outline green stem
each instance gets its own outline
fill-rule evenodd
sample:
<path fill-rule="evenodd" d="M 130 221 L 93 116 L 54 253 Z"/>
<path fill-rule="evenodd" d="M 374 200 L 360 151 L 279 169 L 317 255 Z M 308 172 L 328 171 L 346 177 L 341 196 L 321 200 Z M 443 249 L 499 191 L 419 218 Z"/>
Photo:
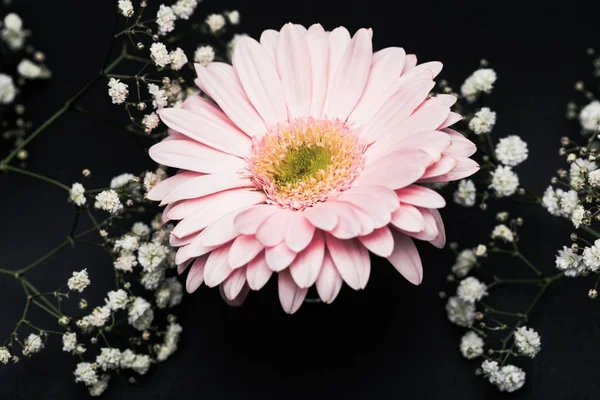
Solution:
<path fill-rule="evenodd" d="M 519 252 L 518 251 L 515 255 L 519 258 L 535 273 L 539 276 L 543 276 L 543 273 L 536 267 L 526 258 Z"/>
<path fill-rule="evenodd" d="M 55 254 L 65 247 L 70 243 L 70 239 L 66 239 L 54 249 L 52 250 L 29 265 L 17 271 L 18 275 L 23 275 Z"/>
<path fill-rule="evenodd" d="M 600 238 L 600 233 L 588 226 L 583 225 L 581 228 L 582 229 L 592 235 L 596 237 L 596 238 Z"/>
<path fill-rule="evenodd" d="M 29 290 L 34 293 L 34 295 L 39 297 L 44 303 L 54 311 L 57 313 L 61 314 L 61 312 L 58 307 L 54 306 L 50 300 L 49 300 L 26 279 L 24 278 L 20 278 L 22 284 Z"/>
<path fill-rule="evenodd" d="M 53 179 L 25 170 L 7 165 L 1 164 L 0 162 L 0 170 L 10 171 L 34 178 L 51 184 L 69 192 L 70 192 L 70 188 L 67 186 Z"/>

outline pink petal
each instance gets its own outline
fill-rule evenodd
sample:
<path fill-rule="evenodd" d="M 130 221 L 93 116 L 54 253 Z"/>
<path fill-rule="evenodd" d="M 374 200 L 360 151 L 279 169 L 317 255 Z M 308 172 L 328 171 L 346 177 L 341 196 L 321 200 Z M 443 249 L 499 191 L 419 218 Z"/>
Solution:
<path fill-rule="evenodd" d="M 265 247 L 252 235 L 241 235 L 236 238 L 233 243 L 229 252 L 228 258 L 229 264 L 232 269 L 236 269 L 241 267 L 249 262 L 257 256 Z"/>
<path fill-rule="evenodd" d="M 263 31 L 260 38 L 260 44 L 262 45 L 269 56 L 272 62 L 276 65 L 276 53 L 277 43 L 279 35 L 279 32 L 271 29 Z"/>
<path fill-rule="evenodd" d="M 192 260 L 189 260 L 185 262 L 177 265 L 177 274 L 180 275 L 189 267 L 192 262 L 190 261 Z"/>
<path fill-rule="evenodd" d="M 176 255 L 182 258 L 180 259 L 188 259 L 194 257 L 198 257 L 208 253 L 217 248 L 219 246 L 211 246 L 209 247 L 202 245 L 202 234 L 196 234 L 192 242 L 188 245 L 179 249 Z M 180 254 L 180 250 L 185 249 L 181 255 Z M 177 261 L 177 257 L 175 262 L 179 263 L 181 261 Z"/>
<path fill-rule="evenodd" d="M 477 148 L 475 144 L 466 138 L 461 134 L 451 129 L 445 129 L 444 132 L 448 133 L 451 139 L 452 143 L 449 149 L 447 149 L 444 153 L 457 156 L 468 157 L 472 155 L 476 152 Z"/>
<path fill-rule="evenodd" d="M 261 224 L 268 218 L 279 211 L 281 208 L 277 206 L 268 204 L 251 207 L 237 215 L 234 221 L 235 228 L 241 233 L 249 235 L 254 235 Z"/>
<path fill-rule="evenodd" d="M 436 162 L 429 166 L 421 178 L 424 179 L 431 178 L 446 174 L 452 170 L 458 163 L 456 159 L 450 156 L 444 155 L 440 160 Z"/>
<path fill-rule="evenodd" d="M 289 266 L 294 260 L 297 254 L 288 248 L 286 244 L 283 242 L 273 247 L 266 248 L 265 253 L 265 257 L 267 264 L 271 270 L 277 272 L 281 271 Z"/>
<path fill-rule="evenodd" d="M 216 249 L 210 253 L 206 262 L 204 272 L 204 281 L 208 287 L 215 287 L 224 281 L 233 271 L 229 266 L 228 261 L 228 254 L 231 244 L 226 244 Z"/>
<path fill-rule="evenodd" d="M 398 205 L 398 199 L 396 194 L 393 190 L 381 185 L 362 184 L 359 186 L 355 186 L 349 189 L 345 193 L 356 193 L 365 194 L 371 196 L 376 197 L 378 202 L 381 202 L 382 206 L 387 208 L 391 211 L 396 209 Z"/>
<path fill-rule="evenodd" d="M 285 231 L 285 241 L 288 247 L 295 252 L 299 252 L 306 248 L 313 238 L 315 228 L 305 217 L 303 212 L 295 212 L 289 221 Z"/>
<path fill-rule="evenodd" d="M 246 272 L 244 268 L 238 268 L 232 272 L 229 276 L 222 284 L 223 292 L 228 300 L 233 301 L 240 293 L 246 282 Z"/>
<path fill-rule="evenodd" d="M 252 144 L 250 138 L 236 128 L 225 121 L 210 114 L 203 114 L 180 108 L 163 108 L 159 113 L 162 121 L 171 128 L 203 144 L 226 153 L 242 157 L 246 156 L 250 151 Z"/>
<path fill-rule="evenodd" d="M 341 240 L 336 238 L 331 235 L 325 234 L 327 247 L 338 272 L 346 283 L 355 290 L 364 289 L 368 281 L 370 273 L 370 260 L 368 250 L 361 245 L 359 241 L 355 239 L 345 240 Z"/>
<path fill-rule="evenodd" d="M 187 255 L 187 251 L 188 245 L 179 248 L 176 253 L 175 262 L 177 264 L 183 264 L 185 263 L 192 258 L 193 258 L 193 256 L 189 256 Z"/>
<path fill-rule="evenodd" d="M 435 219 L 432 214 L 432 210 L 427 208 L 415 207 L 419 212 L 422 216 L 425 223 L 423 231 L 417 232 L 412 232 L 401 229 L 399 229 L 401 232 L 416 239 L 428 241 L 433 240 L 439 236 L 439 233 Z"/>
<path fill-rule="evenodd" d="M 361 173 L 354 183 L 358 185 L 367 184 L 372 184 L 385 186 L 391 189 L 398 189 L 409 185 L 417 181 L 424 173 L 431 160 L 428 154 L 419 150 L 409 150 L 405 151 L 400 151 L 389 154 L 368 166 Z"/>
<path fill-rule="evenodd" d="M 409 237 L 399 232 L 393 231 L 392 232 L 394 239 L 394 249 L 392 253 L 388 258 L 391 264 L 411 283 L 418 286 L 422 281 L 423 273 L 421 260 L 415 245 Z"/>
<path fill-rule="evenodd" d="M 249 192 L 252 190 L 247 188 L 243 188 L 241 189 L 232 189 L 196 198 L 181 201 L 169 204 L 170 210 L 169 210 L 168 215 L 169 219 L 176 220 L 180 220 L 188 217 L 208 206 L 214 203 L 218 203 L 230 196 L 235 197 L 244 192 Z"/>
<path fill-rule="evenodd" d="M 174 247 L 178 247 L 190 244 L 194 239 L 197 235 L 197 234 L 188 235 L 181 238 L 179 238 L 171 234 L 169 237 L 169 245 Z"/>
<path fill-rule="evenodd" d="M 150 200 L 155 201 L 160 201 L 164 199 L 172 190 L 193 178 L 199 177 L 205 175 L 195 172 L 188 171 L 184 172 L 181 172 L 162 181 L 149 191 L 146 197 Z"/>
<path fill-rule="evenodd" d="M 339 219 L 335 228 L 329 232 L 338 239 L 350 239 L 359 235 L 362 227 L 359 219 L 352 206 L 342 202 L 330 202 L 334 204 L 336 213 Z"/>
<path fill-rule="evenodd" d="M 237 307 L 241 306 L 247 297 L 249 292 L 249 288 L 247 284 L 243 285 L 241 290 L 239 294 L 235 298 L 231 300 L 227 297 L 226 290 L 224 284 L 220 284 L 219 289 L 220 295 L 227 304 L 232 307 Z"/>
<path fill-rule="evenodd" d="M 313 24 L 308 30 L 306 37 L 305 37 L 309 51 L 312 76 L 312 97 L 309 111 L 309 115 L 315 118 L 320 118 L 322 113 L 324 103 L 327 89 L 327 68 L 329 48 L 327 36 L 323 28 L 320 24 Z"/>
<path fill-rule="evenodd" d="M 299 253 L 291 264 L 289 269 L 292 276 L 297 285 L 302 288 L 307 288 L 313 285 L 318 277 L 323 261 L 325 245 L 322 233 L 319 230 L 315 235 L 309 246 Z"/>
<path fill-rule="evenodd" d="M 412 69 L 416 66 L 417 62 L 417 58 L 416 55 L 412 54 L 407 54 L 406 57 L 404 67 L 402 73 L 403 74 Z"/>
<path fill-rule="evenodd" d="M 287 110 L 285 106 L 285 99 L 281 83 L 277 78 L 278 72 L 267 52 L 257 41 L 248 37 L 244 37 L 239 40 L 232 58 L 233 66 L 248 97 L 254 107 L 268 125 L 275 125 L 287 119 Z"/>
<path fill-rule="evenodd" d="M 353 212 L 360 227 L 359 233 L 355 236 L 361 236 L 366 235 L 372 233 L 375 228 L 387 225 L 387 223 L 384 224 L 382 221 L 377 221 L 380 222 L 376 225 L 372 217 L 366 212 L 362 209 L 354 205 L 349 204 Z M 339 238 L 339 235 L 336 236 L 334 230 L 331 234 Z"/>
<path fill-rule="evenodd" d="M 267 283 L 271 276 L 273 272 L 267 264 L 264 253 L 262 253 L 247 264 L 246 271 L 246 275 L 248 284 L 252 290 L 259 290 Z"/>
<path fill-rule="evenodd" d="M 351 43 L 351 38 L 347 29 L 343 27 L 339 27 L 330 32 L 328 39 L 329 45 L 327 76 L 328 89 L 332 86 L 335 75 L 342 59 Z"/>
<path fill-rule="evenodd" d="M 440 194 L 433 190 L 419 185 L 411 185 L 404 188 L 396 190 L 398 198 L 401 202 L 417 206 L 428 208 L 443 208 L 446 204 L 445 199 Z"/>
<path fill-rule="evenodd" d="M 433 99 L 437 100 L 439 104 L 444 105 L 448 107 L 452 107 L 456 102 L 457 101 L 457 97 L 453 95 L 449 94 L 437 94 L 436 96 L 431 99 Z"/>
<path fill-rule="evenodd" d="M 397 81 L 404 64 L 405 53 L 402 48 L 387 48 L 373 54 L 371 66 L 368 79 L 363 93 L 347 120 L 360 125 L 366 124 L 371 120 L 387 99 L 385 95 L 392 84 Z"/>
<path fill-rule="evenodd" d="M 418 209 L 408 204 L 400 204 L 400 207 L 392 214 L 392 218 L 391 223 L 395 226 L 407 232 L 422 232 L 425 228 L 425 221 L 422 215 Z"/>
<path fill-rule="evenodd" d="M 354 36 L 351 43 L 342 59 L 330 85 L 323 112 L 328 118 L 338 118 L 342 120 L 346 120 L 362 95 L 369 76 L 372 56 L 372 42 L 366 29 L 360 29 Z"/>
<path fill-rule="evenodd" d="M 381 257 L 389 257 L 392 253 L 394 246 L 394 242 L 392 234 L 390 230 L 387 226 L 374 230 L 371 234 L 364 236 L 359 236 L 358 238 L 361 243 L 370 251 L 375 254 Z"/>
<path fill-rule="evenodd" d="M 432 209 L 430 211 L 435 221 L 438 232 L 438 236 L 434 239 L 430 241 L 432 245 L 440 249 L 444 247 L 446 242 L 446 237 L 444 224 L 440 214 L 438 210 Z"/>
<path fill-rule="evenodd" d="M 463 157 L 453 156 L 457 161 L 457 164 L 452 170 L 445 174 L 429 178 L 422 179 L 421 182 L 444 182 L 458 180 L 468 177 L 472 175 L 477 172 L 480 168 L 479 164 L 472 159 Z"/>
<path fill-rule="evenodd" d="M 462 120 L 464 118 L 459 114 L 451 111 L 445 121 L 437 128 L 440 130 L 448 127 Z"/>
<path fill-rule="evenodd" d="M 325 252 L 323 263 L 318 277 L 316 283 L 316 287 L 319 295 L 322 301 L 328 304 L 332 302 L 337 296 L 343 284 L 343 280 L 340 274 L 339 274 L 329 253 Z"/>
<path fill-rule="evenodd" d="M 161 216 L 161 220 L 162 224 L 164 224 L 171 220 L 168 216 L 168 214 L 171 210 L 172 208 L 178 204 L 178 202 L 176 202 L 168 205 L 164 208 Z"/>
<path fill-rule="evenodd" d="M 258 227 L 256 234 L 257 239 L 265 246 L 274 246 L 280 243 L 284 240 L 287 225 L 293 216 L 295 212 L 289 209 L 280 209 L 280 210 L 264 220 Z"/>
<path fill-rule="evenodd" d="M 361 193 L 344 192 L 336 198 L 336 201 L 340 201 L 349 203 L 363 210 L 373 221 L 374 225 L 379 226 L 383 226 L 390 222 L 391 216 L 391 212 L 397 207 L 398 203 L 397 200 L 394 208 L 386 207 L 386 203 L 380 200 L 376 195 L 372 195 Z"/>
<path fill-rule="evenodd" d="M 204 279 L 204 274 L 205 266 L 209 255 L 205 255 L 196 259 L 193 264 L 188 273 L 186 281 L 186 291 L 189 293 L 193 293 L 203 283 Z"/>
<path fill-rule="evenodd" d="M 414 67 L 414 70 L 425 70 L 431 73 L 431 77 L 432 79 L 436 77 L 441 71 L 444 65 L 440 62 L 434 61 L 433 62 L 429 62 L 418 65 Z"/>
<path fill-rule="evenodd" d="M 215 174 L 198 176 L 186 180 L 167 194 L 162 200 L 161 204 L 167 204 L 176 201 L 204 196 L 230 189 L 239 188 L 251 188 L 256 187 L 250 178 L 242 178 L 235 174 Z"/>
<path fill-rule="evenodd" d="M 311 72 L 310 55 L 304 33 L 294 24 L 288 23 L 281 29 L 277 45 L 277 64 L 286 101 L 289 117 L 291 119 L 304 117 L 308 115 L 310 107 L 312 90 L 312 79 Z"/>
<path fill-rule="evenodd" d="M 206 228 L 201 234 L 202 245 L 208 247 L 221 245 L 236 238 L 239 234 L 235 228 L 234 221 L 235 216 L 246 208 L 240 208 L 225 215 Z"/>
<path fill-rule="evenodd" d="M 244 132 L 250 136 L 261 135 L 265 133 L 266 127 L 262 119 L 250 103 L 232 66 L 218 62 L 214 62 L 205 67 L 196 64 L 196 69 L 198 76 L 197 82 L 203 91 L 207 93 L 212 99 L 214 99 L 231 120 Z"/>
<path fill-rule="evenodd" d="M 396 140 L 407 137 L 411 135 L 426 131 L 430 131 L 435 130 L 447 119 L 450 112 L 449 108 L 431 101 L 427 101 L 411 115 L 402 122 L 401 127 L 399 125 L 395 131 L 388 131 L 387 134 L 393 136 Z"/>
<path fill-rule="evenodd" d="M 387 136 L 372 144 L 365 152 L 365 165 L 369 165 L 386 155 L 397 151 L 417 149 L 425 152 L 431 157 L 433 161 L 438 161 L 441 157 L 443 152 L 447 150 L 451 145 L 451 140 L 446 133 L 437 131 L 424 131 L 416 134 L 400 138 L 394 135 Z"/>
<path fill-rule="evenodd" d="M 306 296 L 308 289 L 306 288 L 299 288 L 294 282 L 288 270 L 286 270 L 279 273 L 278 280 L 279 296 L 281 304 L 285 312 L 289 314 L 295 313 L 301 306 Z"/>
<path fill-rule="evenodd" d="M 181 238 L 201 230 L 213 224 L 226 215 L 235 210 L 264 202 L 266 198 L 264 192 L 236 190 L 236 191 L 221 192 L 211 196 L 192 214 L 183 219 L 173 230 L 172 234 Z"/>
<path fill-rule="evenodd" d="M 317 228 L 327 231 L 334 229 L 338 222 L 338 216 L 335 212 L 335 205 L 326 202 L 324 203 L 318 203 L 311 207 L 304 209 L 304 215 L 310 223 L 314 225 Z"/>

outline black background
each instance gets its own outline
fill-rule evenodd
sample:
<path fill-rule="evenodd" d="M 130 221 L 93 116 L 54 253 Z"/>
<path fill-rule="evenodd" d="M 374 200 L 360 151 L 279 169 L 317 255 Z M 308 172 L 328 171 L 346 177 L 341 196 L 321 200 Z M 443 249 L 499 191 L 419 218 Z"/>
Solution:
<path fill-rule="evenodd" d="M 485 399 L 510 397 L 526 399 L 598 399 L 599 305 L 586 297 L 593 279 L 564 280 L 551 287 L 529 323 L 542 334 L 543 350 L 534 361 L 518 361 L 526 369 L 528 382 L 522 391 L 511 395 L 501 394 L 473 373 L 477 363 L 463 360 L 457 349 L 463 330 L 448 323 L 439 295 L 454 258 L 450 251 L 421 245 L 425 276 L 420 288 L 407 283 L 387 262 L 375 261 L 367 289 L 357 293 L 345 287 L 333 305 L 305 304 L 295 316 L 286 316 L 280 308 L 274 280 L 262 292 L 253 294 L 242 308 L 230 308 L 221 301 L 218 291 L 201 288 L 177 310 L 184 330 L 180 351 L 135 386 L 114 379 L 104 398 L 192 398 L 329 399 L 436 399 L 440 398 Z M 600 41 L 588 3 L 557 4 L 521 2 L 532 11 L 502 3 L 472 2 L 390 2 L 386 0 L 220 1 L 204 1 L 195 14 L 200 19 L 207 10 L 240 9 L 244 31 L 256 37 L 265 28 L 279 29 L 287 21 L 309 24 L 320 21 L 328 30 L 343 24 L 352 31 L 362 27 L 373 27 L 375 47 L 400 46 L 418 55 L 420 61 L 439 60 L 446 64 L 442 74 L 456 89 L 484 56 L 499 75 L 491 105 L 498 114 L 495 136 L 520 135 L 529 143 L 530 159 L 517 170 L 523 182 L 541 193 L 560 162 L 557 152 L 560 136 L 579 130 L 576 124 L 565 120 L 565 105 L 575 97 L 572 84 L 578 79 L 590 80 L 592 69 L 584 50 Z M 115 0 L 16 1 L 13 7 L 34 32 L 33 43 L 46 53 L 54 75 L 52 81 L 34 86 L 21 101 L 28 106 L 28 116 L 39 124 L 98 72 L 115 26 Z M 152 166 L 138 138 L 69 113 L 30 145 L 29 168 L 67 183 L 79 181 L 81 169 L 91 168 L 93 175 L 86 187 L 101 187 L 113 176 L 126 171 L 136 173 Z M 0 175 L 0 267 L 19 269 L 58 244 L 68 231 L 73 212 L 63 192 L 20 176 Z M 74 359 L 59 351 L 57 343 L 30 361 L 0 368 L 0 397 L 8 399 L 75 399 L 87 397 L 86 388 L 73 382 Z M 526 254 L 545 271 L 553 274 L 555 250 L 568 242 L 569 224 L 538 210 L 523 210 Z M 111 264 L 104 253 L 86 248 L 69 249 L 40 268 L 33 283 L 50 289 L 64 283 L 73 269 L 88 268 L 97 289 Z M 491 214 L 449 206 L 442 212 L 450 238 L 466 248 L 484 241 L 493 223 Z M 0 333 L 4 338 L 19 317 L 24 299 L 15 281 L 0 279 Z M 519 288 L 495 292 L 495 304 L 516 311 L 524 309 L 534 293 Z M 101 86 L 83 102 L 90 109 L 119 115 Z M 513 275 L 514 261 L 505 258 L 496 263 L 495 272 L 503 276 Z M 500 202 L 499 209 L 511 208 L 510 202 Z"/>

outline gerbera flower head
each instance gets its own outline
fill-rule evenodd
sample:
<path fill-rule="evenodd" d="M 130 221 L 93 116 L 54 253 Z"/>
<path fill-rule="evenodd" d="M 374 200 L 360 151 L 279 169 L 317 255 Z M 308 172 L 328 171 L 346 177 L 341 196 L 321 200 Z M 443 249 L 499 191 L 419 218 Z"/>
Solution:
<path fill-rule="evenodd" d="M 191 293 L 203 283 L 210 287 L 219 286 L 225 301 L 239 306 L 250 290 L 260 290 L 276 272 L 281 303 L 285 311 L 292 314 L 301 306 L 309 288 L 314 284 L 321 299 L 328 304 L 335 299 L 344 283 L 356 290 L 366 287 L 371 268 L 369 251 L 387 259 L 410 283 L 419 284 L 423 277 L 422 264 L 413 239 L 427 241 L 440 248 L 445 244 L 444 227 L 438 209 L 446 205 L 442 196 L 421 184 L 457 180 L 474 174 L 480 166 L 469 158 L 476 150 L 475 145 L 449 127 L 462 118 L 449 109 L 457 100 L 451 95 L 428 96 L 442 65 L 436 61 L 417 65 L 417 58 L 398 47 L 372 52 L 371 30 L 361 29 L 352 37 L 344 27 L 327 32 L 318 24 L 307 28 L 289 23 L 279 31 L 266 30 L 258 41 L 245 36 L 236 43 L 231 65 L 217 62 L 196 66 L 198 86 L 211 100 L 191 95 L 180 108 L 165 108 L 159 111 L 162 121 L 170 128 L 168 137 L 150 149 L 150 156 L 158 163 L 179 169 L 178 173 L 156 185 L 147 196 L 166 205 L 162 219 L 179 221 L 171 236 L 171 245 L 179 247 L 175 261 L 180 273 L 188 269 L 186 288 Z"/>

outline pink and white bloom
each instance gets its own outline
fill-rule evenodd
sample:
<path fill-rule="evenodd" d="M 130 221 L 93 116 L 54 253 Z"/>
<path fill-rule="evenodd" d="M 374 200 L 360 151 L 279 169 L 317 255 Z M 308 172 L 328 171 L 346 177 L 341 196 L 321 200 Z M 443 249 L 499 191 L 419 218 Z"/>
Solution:
<path fill-rule="evenodd" d="M 477 150 L 474 144 L 449 127 L 462 118 L 449 110 L 456 100 L 453 95 L 428 96 L 443 65 L 437 61 L 417 65 L 416 55 L 406 54 L 402 48 L 389 48 L 373 53 L 371 29 L 361 29 L 352 37 L 343 26 L 327 33 L 319 24 L 307 28 L 289 23 L 279 31 L 266 30 L 259 41 L 244 36 L 236 45 L 231 65 L 216 62 L 205 66 L 197 64 L 198 85 L 215 103 L 196 96 L 189 97 L 180 108 L 163 108 L 158 114 L 171 131 L 167 138 L 150 149 L 150 156 L 158 163 L 179 169 L 178 173 L 155 186 L 147 196 L 166 205 L 162 219 L 180 221 L 172 232 L 171 245 L 179 247 L 176 258 L 180 274 L 191 265 L 187 278 L 187 292 L 193 292 L 203 283 L 210 287 L 220 286 L 222 296 L 232 305 L 241 304 L 249 290 L 261 290 L 274 272 L 278 275 L 279 297 L 285 311 L 292 314 L 301 306 L 309 288 L 315 285 L 321 299 L 328 304 L 337 297 L 343 282 L 357 291 L 366 287 L 371 268 L 369 251 L 388 260 L 410 283 L 419 284 L 423 276 L 422 264 L 413 239 L 428 241 L 440 249 L 446 243 L 443 222 L 437 209 L 446 206 L 440 194 L 420 184 L 456 180 L 472 175 L 480 166 L 469 157 Z"/>

